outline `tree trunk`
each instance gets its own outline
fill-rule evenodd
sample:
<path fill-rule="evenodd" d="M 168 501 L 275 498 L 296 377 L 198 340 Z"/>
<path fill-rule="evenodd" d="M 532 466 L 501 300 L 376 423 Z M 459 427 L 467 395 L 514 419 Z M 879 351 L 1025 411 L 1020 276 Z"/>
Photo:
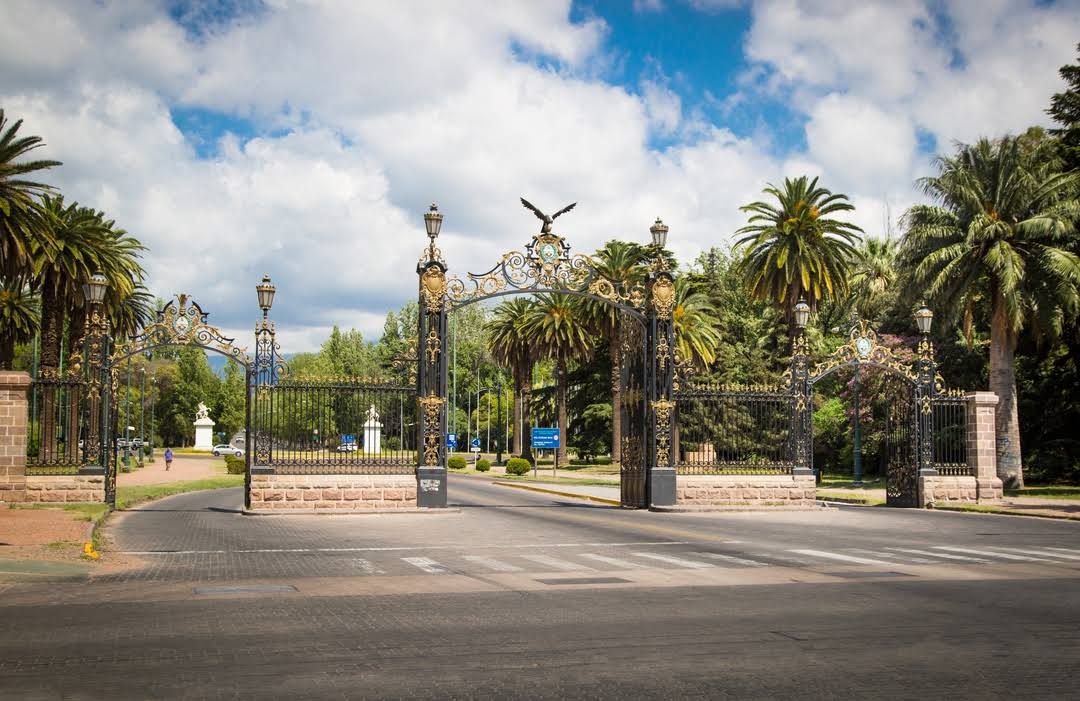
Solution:
<path fill-rule="evenodd" d="M 42 309 L 41 334 L 42 342 L 40 367 L 38 378 L 47 381 L 42 386 L 42 408 L 40 416 L 40 431 L 39 453 L 46 463 L 57 459 L 57 417 L 57 395 L 58 385 L 54 382 L 59 379 L 59 363 L 63 315 L 54 288 L 46 283 L 42 290 Z"/>
<path fill-rule="evenodd" d="M 617 330 L 610 342 L 611 378 L 612 414 L 612 429 L 611 460 L 612 464 L 621 464 L 621 445 L 622 423 L 621 409 L 622 405 L 621 348 L 621 334 Z"/>
<path fill-rule="evenodd" d="M 568 431 L 567 408 L 567 373 L 565 360 L 561 358 L 558 361 L 557 396 L 558 426 L 560 430 L 561 439 L 557 453 L 558 462 L 563 465 L 567 464 L 567 445 Z"/>
<path fill-rule="evenodd" d="M 990 388 L 999 398 L 996 414 L 997 464 L 997 474 L 1006 488 L 1023 488 L 1023 473 L 1019 426 L 1015 369 L 1015 352 L 1018 336 L 1010 327 L 1006 313 L 1003 295 L 995 290 L 992 316 L 990 358 Z"/>
<path fill-rule="evenodd" d="M 532 366 L 530 362 L 523 374 L 524 383 L 522 392 L 521 425 L 520 456 L 524 459 L 533 462 L 533 456 L 531 450 L 530 430 L 531 420 L 531 400 Z"/>
<path fill-rule="evenodd" d="M 511 441 L 511 447 L 509 452 L 511 456 L 520 456 L 522 451 L 522 434 L 523 418 L 523 398 L 526 390 L 524 380 L 524 370 L 519 366 L 515 366 L 513 374 L 514 388 L 512 415 L 512 424 L 513 428 Z"/>
<path fill-rule="evenodd" d="M 15 347 L 14 339 L 5 335 L 0 340 L 0 370 L 12 370 Z"/>

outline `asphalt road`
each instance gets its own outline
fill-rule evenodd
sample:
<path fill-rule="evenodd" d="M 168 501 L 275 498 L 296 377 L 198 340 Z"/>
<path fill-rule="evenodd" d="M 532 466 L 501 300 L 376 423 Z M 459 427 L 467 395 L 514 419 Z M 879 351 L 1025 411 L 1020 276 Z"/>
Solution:
<path fill-rule="evenodd" d="M 668 514 L 628 511 L 492 485 L 478 479 L 452 475 L 449 514 L 242 517 L 238 490 L 177 496 L 119 516 L 108 529 L 113 551 L 126 552 L 132 567 L 84 582 L 0 583 L 0 698 L 626 698 L 1034 698 L 1074 698 L 1080 673 L 1080 524 L 1017 517 L 856 508 L 784 513 Z"/>

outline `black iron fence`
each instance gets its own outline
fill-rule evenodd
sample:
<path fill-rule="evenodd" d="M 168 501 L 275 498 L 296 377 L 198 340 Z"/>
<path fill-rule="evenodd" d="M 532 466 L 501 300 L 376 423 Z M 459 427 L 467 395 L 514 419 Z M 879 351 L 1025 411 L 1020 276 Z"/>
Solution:
<path fill-rule="evenodd" d="M 932 439 L 932 466 L 939 474 L 954 476 L 971 474 L 967 463 L 966 442 L 967 400 L 961 395 L 952 393 L 930 398 L 930 428 Z"/>
<path fill-rule="evenodd" d="M 85 385 L 80 378 L 37 378 L 31 384 L 28 399 L 27 444 L 26 448 L 27 474 L 76 474 L 84 460 L 87 440 L 85 419 L 87 399 Z"/>
<path fill-rule="evenodd" d="M 791 391 L 778 387 L 762 385 L 697 385 L 675 393 L 676 406 L 674 434 L 676 466 L 678 474 L 785 474 L 791 472 L 795 464 L 794 423 L 795 398 Z"/>
<path fill-rule="evenodd" d="M 280 474 L 412 474 L 418 463 L 416 390 L 412 387 L 356 383 L 330 380 L 295 380 L 257 389 L 253 409 L 254 432 L 262 434 L 265 440 L 256 439 L 256 445 L 265 445 L 264 451 L 256 450 L 254 466 L 271 468 Z"/>

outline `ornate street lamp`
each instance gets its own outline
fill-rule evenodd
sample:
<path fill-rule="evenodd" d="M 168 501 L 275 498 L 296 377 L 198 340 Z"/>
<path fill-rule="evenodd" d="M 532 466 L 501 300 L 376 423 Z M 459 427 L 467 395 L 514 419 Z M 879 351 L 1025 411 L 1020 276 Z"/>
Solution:
<path fill-rule="evenodd" d="M 108 287 L 108 280 L 100 271 L 93 274 L 87 282 L 83 286 L 84 299 L 91 305 L 102 304 Z"/>
<path fill-rule="evenodd" d="M 669 227 L 663 223 L 659 216 L 650 228 L 650 232 L 652 236 L 653 245 L 660 249 L 665 248 Z"/>
<path fill-rule="evenodd" d="M 794 308 L 794 318 L 796 327 L 800 330 L 804 330 L 807 326 L 810 314 L 810 307 L 803 297 L 799 299 Z"/>
<path fill-rule="evenodd" d="M 274 297 L 276 292 L 276 287 L 272 284 L 270 275 L 264 275 L 260 284 L 256 286 L 259 307 L 261 308 L 264 319 L 267 317 L 268 313 L 272 306 Z"/>
<path fill-rule="evenodd" d="M 430 244 L 433 248 L 436 238 L 439 236 L 443 219 L 443 215 L 439 212 L 436 203 L 430 205 L 429 211 L 424 214 L 426 232 L 430 240 Z"/>
<path fill-rule="evenodd" d="M 924 335 L 928 335 L 931 329 L 933 317 L 933 312 L 924 304 L 914 313 L 915 321 L 920 332 Z"/>

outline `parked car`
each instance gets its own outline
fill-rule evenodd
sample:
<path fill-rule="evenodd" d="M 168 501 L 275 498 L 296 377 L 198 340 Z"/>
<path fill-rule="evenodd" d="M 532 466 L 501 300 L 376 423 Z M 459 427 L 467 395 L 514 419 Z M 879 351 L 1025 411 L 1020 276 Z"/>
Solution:
<path fill-rule="evenodd" d="M 344 443 L 339 445 L 336 449 L 337 452 L 354 452 L 358 450 L 358 447 L 356 443 Z"/>
<path fill-rule="evenodd" d="M 216 456 L 231 454 L 237 457 L 242 457 L 245 452 L 241 449 L 228 444 L 220 444 L 215 446 L 212 451 L 213 455 Z"/>

